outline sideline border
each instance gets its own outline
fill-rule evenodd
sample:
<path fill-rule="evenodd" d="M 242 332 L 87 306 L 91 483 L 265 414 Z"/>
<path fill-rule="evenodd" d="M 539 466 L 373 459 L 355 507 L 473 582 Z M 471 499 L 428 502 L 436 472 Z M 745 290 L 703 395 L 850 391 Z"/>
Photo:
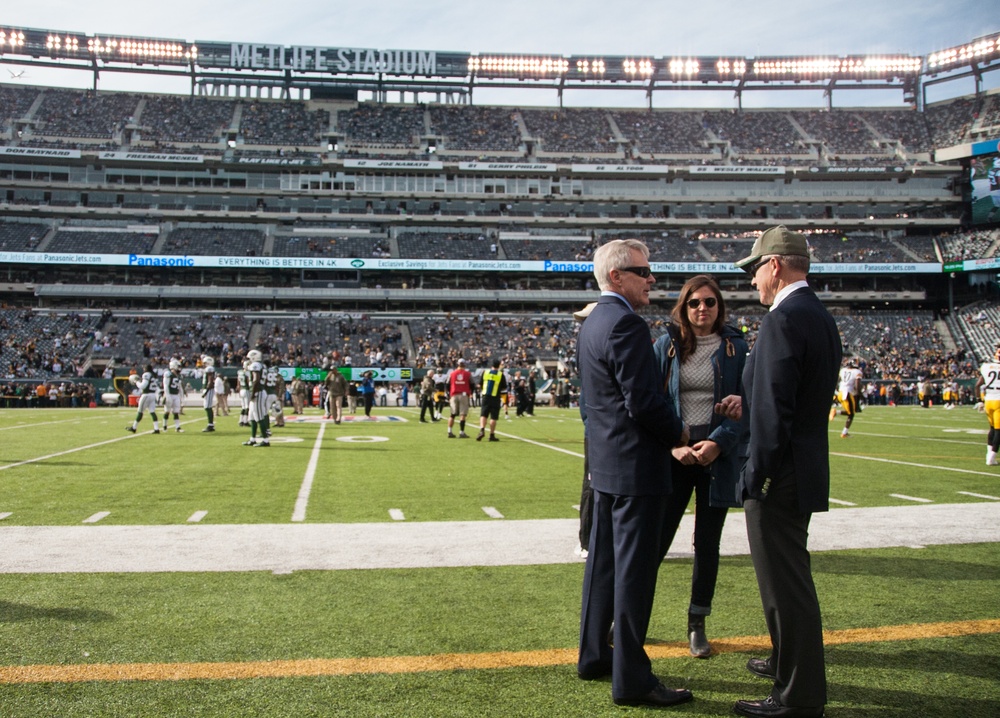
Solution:
<path fill-rule="evenodd" d="M 42 665 L 0 666 L 0 684 L 70 683 L 135 681 L 228 680 L 419 673 L 462 670 L 490 670 L 523 667 L 545 667 L 576 664 L 578 654 L 577 648 L 548 650 L 382 657 L 229 662 Z M 824 645 L 837 645 L 947 638 L 1000 633 L 1000 618 L 954 622 L 945 622 L 824 631 Z M 713 639 L 714 653 L 733 653 L 766 650 L 771 646 L 768 635 Z M 648 644 L 647 651 L 651 659 L 672 659 L 690 656 L 686 641 Z"/>

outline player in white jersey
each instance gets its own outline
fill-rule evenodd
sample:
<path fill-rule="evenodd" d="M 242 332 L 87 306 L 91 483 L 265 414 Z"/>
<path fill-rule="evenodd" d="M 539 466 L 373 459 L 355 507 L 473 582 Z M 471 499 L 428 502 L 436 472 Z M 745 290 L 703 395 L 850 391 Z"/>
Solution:
<path fill-rule="evenodd" d="M 929 382 L 925 380 L 925 378 L 921 376 L 916 383 L 916 387 L 918 404 L 924 408 L 928 408 L 930 403 L 930 387 Z"/>
<path fill-rule="evenodd" d="M 838 398 L 847 417 L 845 426 L 840 435 L 842 439 L 849 436 L 849 429 L 858 410 L 858 405 L 862 376 L 862 371 L 858 368 L 856 359 L 848 359 L 848 365 L 840 370 L 839 377 Z"/>
<path fill-rule="evenodd" d="M 250 374 L 248 368 L 251 362 L 248 360 L 244 360 L 242 367 L 237 373 L 237 382 L 241 406 L 240 413 L 239 426 L 244 427 L 250 426 L 249 418 Z"/>
<path fill-rule="evenodd" d="M 284 426 L 283 404 L 284 382 L 280 375 L 276 366 L 267 366 L 265 370 L 265 381 L 267 396 L 268 417 L 270 422 L 271 413 L 274 415 L 274 425 L 278 427 Z M 269 437 L 271 433 L 269 428 L 267 435 Z"/>
<path fill-rule="evenodd" d="M 162 384 L 165 415 L 163 425 L 166 431 L 169 415 L 173 412 L 175 428 L 175 432 L 181 433 L 183 430 L 180 424 L 181 399 L 183 391 L 183 380 L 181 374 L 181 363 L 175 359 L 169 362 L 169 371 L 163 374 Z"/>
<path fill-rule="evenodd" d="M 976 396 L 982 390 L 985 411 L 989 424 L 986 459 L 986 465 L 991 466 L 998 465 L 997 455 L 1000 450 L 1000 345 L 995 350 L 993 361 L 984 362 L 980 368 L 980 376 L 977 380 L 975 387 Z"/>
<path fill-rule="evenodd" d="M 274 417 L 275 426 L 282 427 L 285 425 L 284 412 L 283 408 L 286 394 L 286 383 L 284 378 L 277 367 L 272 367 L 275 379 L 274 393 L 275 399 L 271 407 Z"/>
<path fill-rule="evenodd" d="M 138 424 L 142 419 L 144 413 L 148 411 L 153 423 L 153 434 L 159 434 L 159 424 L 156 412 L 158 383 L 154 377 L 152 365 L 146 364 L 142 375 L 133 374 L 129 378 L 130 383 L 138 389 L 140 393 L 136 417 L 131 425 L 126 426 L 126 431 L 136 433 Z"/>
<path fill-rule="evenodd" d="M 943 394 L 942 398 L 944 403 L 944 408 L 950 410 L 955 408 L 959 400 L 959 389 L 958 382 L 953 379 L 948 379 L 943 384 Z"/>
<path fill-rule="evenodd" d="M 251 438 L 243 444 L 249 446 L 266 447 L 270 446 L 268 439 L 270 433 L 266 381 L 266 367 L 263 363 L 263 355 L 259 350 L 253 349 L 248 352 L 247 358 L 250 362 L 247 368 L 250 383 L 248 415 L 251 429 Z M 258 428 L 260 430 L 261 442 L 257 442 Z"/>
<path fill-rule="evenodd" d="M 215 390 L 215 383 L 216 375 L 214 365 L 214 358 L 207 356 L 202 356 L 203 372 L 203 389 L 201 395 L 203 399 L 203 407 L 206 412 L 208 422 L 207 426 L 203 429 L 203 433 L 215 431 L 214 420 Z"/>

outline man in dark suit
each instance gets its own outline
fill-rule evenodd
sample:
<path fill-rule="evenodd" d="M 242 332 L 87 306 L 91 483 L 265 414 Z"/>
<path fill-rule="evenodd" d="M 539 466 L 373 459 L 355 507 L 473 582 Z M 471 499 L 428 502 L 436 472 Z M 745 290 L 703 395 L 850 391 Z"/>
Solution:
<path fill-rule="evenodd" d="M 611 674 L 613 702 L 620 705 L 668 706 L 692 700 L 689 690 L 667 688 L 654 676 L 644 646 L 654 595 L 659 559 L 658 548 L 666 498 L 670 491 L 670 447 L 687 441 L 687 430 L 664 396 L 647 323 L 633 311 L 649 304 L 649 291 L 655 280 L 650 271 L 647 246 L 636 240 L 615 240 L 601 246 L 594 254 L 594 274 L 603 293 L 578 334 L 578 357 L 587 416 L 588 458 L 594 498 L 593 521 L 584 578 L 578 670 L 581 679 L 592 680 Z M 609 632 L 613 622 L 613 649 L 609 643 Z"/>
<path fill-rule="evenodd" d="M 770 695 L 764 700 L 739 700 L 733 708 L 737 714 L 756 717 L 811 718 L 823 715 L 827 697 L 820 607 L 812 577 L 807 542 L 811 513 L 828 510 L 829 485 L 828 416 L 843 353 L 836 323 L 805 281 L 809 268 L 809 252 L 805 237 L 782 226 L 769 229 L 756 240 L 750 255 L 735 264 L 749 273 L 762 303 L 771 309 L 762 322 L 743 374 L 744 394 L 742 405 L 737 397 L 728 397 L 719 410 L 742 414 L 749 419 L 750 440 L 737 491 L 744 504 L 751 553 L 772 646 L 769 659 L 751 658 L 746 667 L 754 674 L 775 681 Z"/>

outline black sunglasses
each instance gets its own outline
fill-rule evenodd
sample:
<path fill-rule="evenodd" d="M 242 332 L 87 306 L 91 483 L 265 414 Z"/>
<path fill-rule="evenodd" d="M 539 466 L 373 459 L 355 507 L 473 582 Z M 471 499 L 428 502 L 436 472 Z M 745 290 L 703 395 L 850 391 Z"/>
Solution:
<path fill-rule="evenodd" d="M 619 270 L 637 275 L 642 278 L 647 278 L 651 276 L 651 268 L 648 266 L 633 266 L 629 267 L 624 267 Z"/>
<path fill-rule="evenodd" d="M 696 298 L 692 298 L 686 301 L 686 306 L 691 309 L 697 309 L 703 302 L 706 307 L 710 309 L 715 307 L 717 303 L 717 299 L 714 297 L 709 297 L 702 299 Z"/>
<path fill-rule="evenodd" d="M 756 274 L 759 269 L 770 261 L 770 257 L 766 259 L 763 259 L 754 264 L 747 269 L 747 273 L 752 276 Z"/>

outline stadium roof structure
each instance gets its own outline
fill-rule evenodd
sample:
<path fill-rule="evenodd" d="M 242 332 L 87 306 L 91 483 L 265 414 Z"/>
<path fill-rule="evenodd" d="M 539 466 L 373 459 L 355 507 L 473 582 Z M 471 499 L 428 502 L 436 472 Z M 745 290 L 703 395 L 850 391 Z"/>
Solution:
<path fill-rule="evenodd" d="M 561 105 L 564 90 L 644 90 L 650 107 L 654 93 L 673 90 L 732 91 L 742 106 L 742 92 L 758 90 L 821 90 L 832 108 L 834 89 L 900 90 L 906 103 L 923 106 L 927 86 L 972 76 L 980 93 L 984 74 L 1000 68 L 1000 33 L 984 36 L 964 44 L 922 56 L 912 55 L 718 56 L 660 55 L 567 55 L 299 46 L 242 42 L 196 41 L 0 26 L 0 58 L 6 63 L 92 72 L 95 90 L 102 72 L 136 73 L 190 77 L 192 94 L 226 94 L 230 87 L 255 89 L 283 97 L 308 93 L 314 98 L 357 99 L 357 92 L 371 91 L 377 99 L 385 99 L 387 92 L 432 93 L 471 103 L 476 88 L 556 89 Z"/>

